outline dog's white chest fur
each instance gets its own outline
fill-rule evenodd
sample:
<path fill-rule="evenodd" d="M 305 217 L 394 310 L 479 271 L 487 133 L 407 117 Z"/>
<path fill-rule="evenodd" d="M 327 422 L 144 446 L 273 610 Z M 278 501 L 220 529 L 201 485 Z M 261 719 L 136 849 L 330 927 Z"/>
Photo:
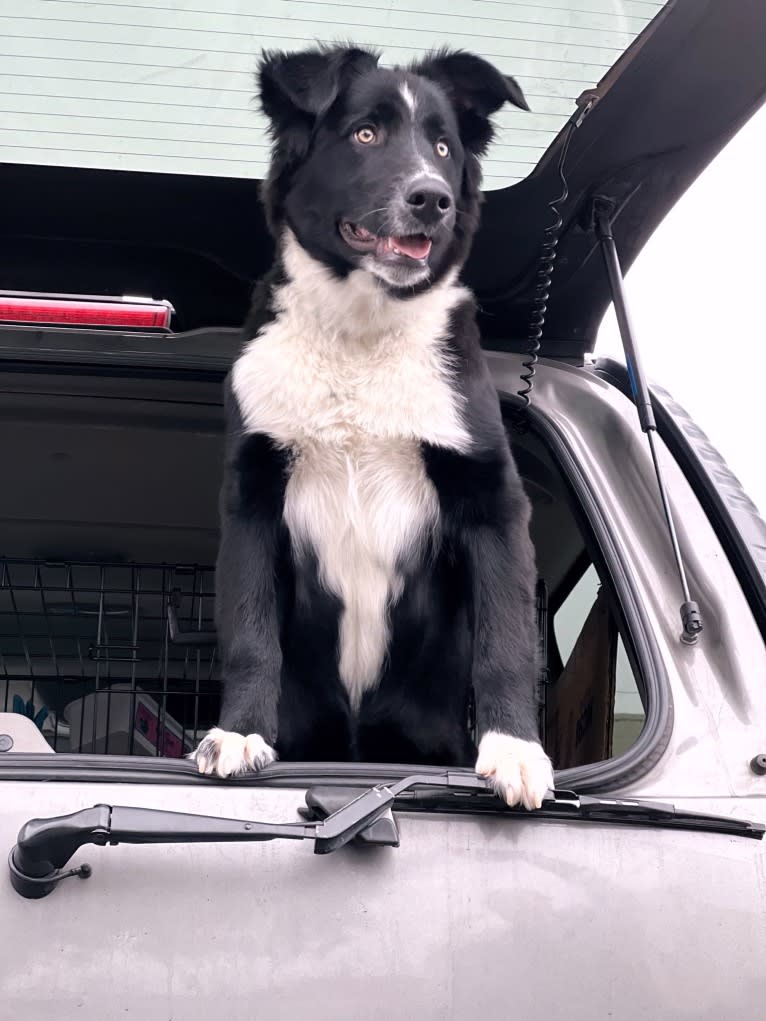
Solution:
<path fill-rule="evenodd" d="M 422 441 L 464 452 L 469 446 L 443 346 L 451 310 L 468 296 L 452 279 L 407 302 L 390 298 L 368 274 L 360 271 L 340 282 L 287 236 L 283 249 L 288 279 L 277 295 L 277 316 L 246 349 L 234 367 L 232 381 L 247 431 L 265 433 L 293 453 L 293 465 L 286 491 L 284 517 L 296 550 L 315 553 L 323 586 L 342 600 L 338 670 L 356 709 L 364 692 L 377 683 L 387 646 L 389 607 L 401 594 L 400 566 L 419 551 L 440 522 L 437 494 L 426 474 L 419 448 Z"/>

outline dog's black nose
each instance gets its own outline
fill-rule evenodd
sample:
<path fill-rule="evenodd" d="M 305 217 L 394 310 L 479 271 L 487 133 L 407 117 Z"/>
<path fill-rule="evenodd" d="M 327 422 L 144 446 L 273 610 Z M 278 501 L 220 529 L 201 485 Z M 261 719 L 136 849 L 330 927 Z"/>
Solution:
<path fill-rule="evenodd" d="M 413 214 L 425 224 L 434 224 L 438 222 L 448 213 L 452 206 L 452 197 L 447 187 L 430 178 L 424 178 L 411 185 L 406 197 L 406 201 Z"/>

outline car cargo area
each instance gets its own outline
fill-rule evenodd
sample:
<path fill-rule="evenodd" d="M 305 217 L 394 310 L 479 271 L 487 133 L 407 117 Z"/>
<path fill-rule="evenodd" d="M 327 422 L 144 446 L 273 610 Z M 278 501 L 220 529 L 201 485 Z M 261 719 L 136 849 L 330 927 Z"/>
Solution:
<path fill-rule="evenodd" d="M 56 373 L 43 369 L 0 373 L 0 536 L 0 709 L 32 717 L 54 751 L 181 757 L 192 749 L 199 735 L 216 722 L 220 676 L 213 617 L 218 492 L 222 462 L 221 378 L 150 374 Z M 571 507 L 566 484 L 540 440 L 526 432 L 512 436 L 516 457 L 534 506 L 533 533 L 538 555 L 538 613 L 543 664 L 540 677 L 541 721 L 546 743 L 563 766 L 607 758 L 638 737 L 644 717 L 637 689 L 620 693 L 620 665 L 627 666 L 614 621 Z"/>

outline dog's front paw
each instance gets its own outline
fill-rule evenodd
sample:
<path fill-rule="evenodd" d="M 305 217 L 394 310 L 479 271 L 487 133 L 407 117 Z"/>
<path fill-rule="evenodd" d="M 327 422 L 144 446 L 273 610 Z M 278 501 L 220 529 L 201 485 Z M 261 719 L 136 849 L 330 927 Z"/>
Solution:
<path fill-rule="evenodd" d="M 540 808 L 545 794 L 554 784 L 552 763 L 539 742 L 521 739 L 497 732 L 491 731 L 485 734 L 480 741 L 475 771 L 491 781 L 496 794 L 504 799 L 510 807 L 521 804 L 528 810 Z"/>
<path fill-rule="evenodd" d="M 222 778 L 249 772 L 255 772 L 276 760 L 277 755 L 274 749 L 258 734 L 243 735 L 218 728 L 212 728 L 188 757 L 196 763 L 200 773 L 211 775 L 215 774 Z"/>

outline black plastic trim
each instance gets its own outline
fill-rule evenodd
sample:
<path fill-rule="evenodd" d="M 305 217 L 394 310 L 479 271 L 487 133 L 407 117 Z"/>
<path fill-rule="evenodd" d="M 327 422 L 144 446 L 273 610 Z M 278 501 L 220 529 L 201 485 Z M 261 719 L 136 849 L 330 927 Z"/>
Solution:
<path fill-rule="evenodd" d="M 221 780 L 215 777 L 201 775 L 194 764 L 185 760 L 133 756 L 84 755 L 65 753 L 10 753 L 0 757 L 0 780 L 24 781 L 37 780 L 52 782 L 108 782 L 142 784 L 167 784 L 174 785 L 194 783 L 227 788 L 238 787 L 266 787 L 293 788 L 304 785 L 351 786 L 371 786 L 377 783 L 398 780 L 415 774 L 443 776 L 445 768 L 406 764 L 307 762 L 276 762 L 257 773 Z M 450 773 L 475 776 L 470 769 L 450 768 Z"/>
<path fill-rule="evenodd" d="M 153 335 L 116 331 L 78 330 L 50 327 L 24 327 L 0 326 L 0 369 L 5 372 L 33 368 L 39 370 L 40 366 L 71 374 L 82 374 L 83 370 L 101 372 L 106 369 L 131 370 L 138 373 L 163 371 L 179 378 L 188 379 L 190 374 L 203 372 L 215 379 L 223 379 L 242 346 L 242 331 L 238 328 L 201 329 L 172 335 Z"/>
<path fill-rule="evenodd" d="M 683 473 L 713 527 L 739 581 L 762 636 L 766 639 L 766 524 L 740 483 L 708 438 L 691 417 L 666 390 L 652 384 L 650 391 L 659 435 Z M 626 367 L 614 359 L 596 359 L 594 370 L 596 375 L 610 383 L 633 402 Z"/>

